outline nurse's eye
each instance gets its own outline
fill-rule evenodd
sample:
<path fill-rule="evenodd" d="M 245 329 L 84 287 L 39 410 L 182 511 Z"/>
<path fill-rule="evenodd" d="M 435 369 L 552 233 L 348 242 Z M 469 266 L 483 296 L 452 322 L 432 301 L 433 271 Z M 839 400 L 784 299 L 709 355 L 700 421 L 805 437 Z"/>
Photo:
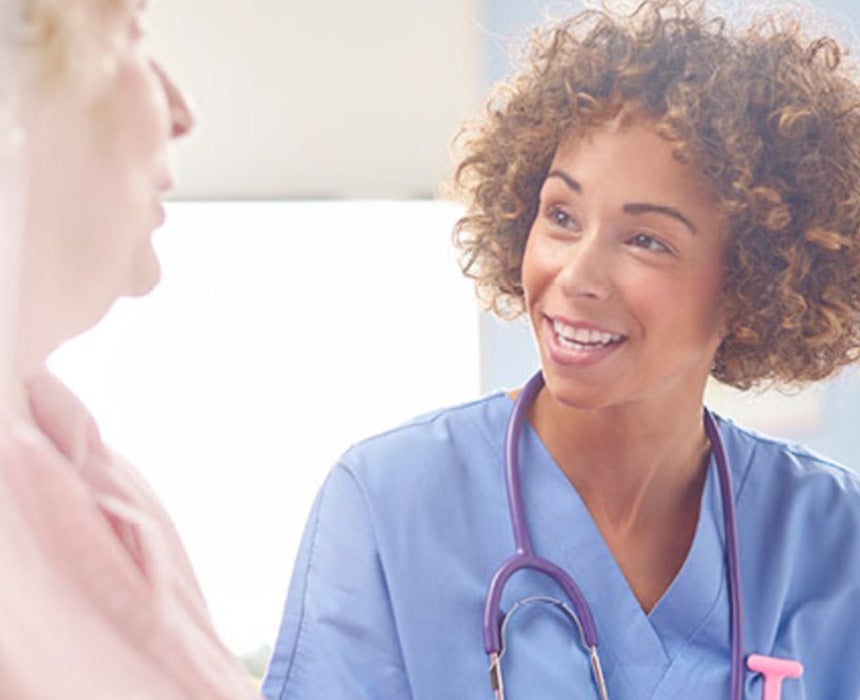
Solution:
<path fill-rule="evenodd" d="M 671 249 L 659 239 L 650 234 L 640 232 L 631 237 L 628 242 L 635 247 L 658 253 L 672 253 Z"/>
<path fill-rule="evenodd" d="M 551 206 L 547 208 L 545 215 L 551 226 L 556 229 L 569 230 L 578 230 L 578 223 L 574 217 L 564 209 L 558 206 Z"/>

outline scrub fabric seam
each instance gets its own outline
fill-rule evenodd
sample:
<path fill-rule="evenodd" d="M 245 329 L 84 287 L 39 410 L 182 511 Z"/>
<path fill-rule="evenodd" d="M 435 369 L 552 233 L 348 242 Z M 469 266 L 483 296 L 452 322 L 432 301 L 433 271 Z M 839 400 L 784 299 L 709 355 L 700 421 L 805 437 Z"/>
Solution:
<path fill-rule="evenodd" d="M 391 618 L 392 624 L 396 634 L 397 648 L 404 679 L 409 691 L 409 698 L 414 698 L 414 696 L 402 651 L 402 645 L 400 641 L 400 634 L 391 601 L 390 589 L 388 579 L 377 544 L 379 540 L 377 536 L 375 521 L 372 516 L 373 510 L 370 505 L 371 502 L 366 491 L 351 465 L 342 460 L 338 465 L 352 480 L 361 496 L 368 517 L 368 521 L 373 533 L 373 540 L 375 545 L 381 572 L 386 591 L 386 600 Z"/>
<path fill-rule="evenodd" d="M 323 501 L 326 496 L 326 488 L 329 480 L 327 478 L 320 497 L 320 502 L 313 525 L 313 531 L 310 544 L 307 567 L 304 573 L 302 591 L 302 601 L 296 625 L 297 627 L 296 638 L 291 650 L 289 659 L 285 667 L 282 683 L 276 700 L 285 700 L 285 694 L 287 686 L 304 630 L 304 622 L 309 586 L 309 580 L 314 560 L 316 540 L 320 523 Z"/>
<path fill-rule="evenodd" d="M 684 654 L 692 645 L 694 641 L 703 628 L 707 626 L 718 609 L 720 600 L 726 594 L 726 588 L 725 565 L 723 569 L 724 576 L 721 579 L 718 590 L 710 607 L 700 623 L 689 636 L 685 639 L 683 644 L 671 659 L 669 664 L 654 688 L 654 690 L 649 697 L 657 697 L 657 694 L 661 692 L 664 685 L 671 677 L 677 660 L 681 659 Z"/>
<path fill-rule="evenodd" d="M 372 512 L 366 492 L 352 467 L 345 461 L 352 450 L 363 443 L 391 434 L 419 426 L 429 425 L 459 409 L 465 409 L 477 404 L 507 398 L 503 392 L 494 392 L 484 397 L 444 410 L 429 413 L 360 441 L 352 446 L 330 472 L 329 477 L 339 467 L 348 475 L 358 489 L 368 515 Z M 309 591 L 309 579 L 313 568 L 317 534 L 319 529 L 323 504 L 327 494 L 328 477 L 322 489 L 317 515 L 314 522 L 309 548 L 308 562 L 304 575 L 302 590 L 302 601 L 296 625 L 296 637 L 285 669 L 281 686 L 276 700 L 285 700 L 285 694 L 291 671 L 295 661 L 305 628 L 305 613 Z M 409 679 L 398 638 L 398 647 L 401 657 L 401 664 L 407 685 L 409 685 Z M 378 541 L 375 524 L 373 518 L 368 518 L 374 534 L 374 542 Z M 495 444 L 485 430 L 481 428 L 482 435 L 491 445 Z M 391 617 L 396 631 L 397 629 L 396 617 L 391 610 Z M 383 579 L 388 589 L 388 581 L 382 566 Z M 409 687 L 410 697 L 414 697 L 413 690 Z"/>
<path fill-rule="evenodd" d="M 497 435 L 489 433 L 489 421 L 475 421 L 478 427 L 488 445 L 494 450 L 502 450 L 501 460 L 501 464 L 504 465 L 504 434 Z M 498 400 L 504 402 L 503 409 L 508 417 L 513 410 L 514 402 L 506 392 L 497 392 L 488 396 L 485 400 L 488 402 Z"/>
<path fill-rule="evenodd" d="M 452 414 L 470 409 L 481 404 L 494 404 L 497 400 L 505 402 L 503 410 L 509 413 L 513 406 L 513 402 L 504 391 L 494 391 L 477 399 L 418 416 L 406 422 L 370 436 L 353 444 L 341 459 L 339 464 L 351 472 L 351 468 L 346 462 L 353 450 L 365 444 L 387 436 L 414 429 L 432 425 L 438 421 L 450 418 Z M 489 433 L 483 421 L 469 420 L 479 430 L 488 444 L 495 448 L 500 444 L 500 440 Z"/>
<path fill-rule="evenodd" d="M 745 464 L 738 474 L 739 479 L 734 479 L 734 474 L 731 475 L 735 483 L 734 504 L 737 518 L 739 514 L 741 497 L 747 480 L 750 474 L 752 465 L 754 460 L 755 448 L 747 450 L 747 459 Z M 726 532 L 723 524 L 721 522 L 720 531 L 723 541 L 723 546 L 725 547 Z M 722 429 L 722 425 L 725 421 L 721 419 L 721 424 L 717 424 L 722 438 L 723 433 Z M 739 541 L 737 546 L 741 547 L 742 543 Z"/>
<path fill-rule="evenodd" d="M 856 472 L 843 464 L 809 450 L 800 444 L 785 442 L 768 434 L 759 432 L 738 424 L 733 420 L 718 414 L 714 414 L 718 420 L 718 425 L 722 431 L 722 426 L 730 426 L 746 440 L 752 440 L 756 446 L 748 450 L 747 466 L 742 470 L 741 480 L 736 491 L 739 496 L 742 489 L 742 484 L 747 478 L 754 454 L 759 443 L 770 445 L 798 460 L 802 463 L 813 462 L 829 471 L 830 470 L 856 478 Z"/>
<path fill-rule="evenodd" d="M 720 581 L 719 587 L 709 610 L 695 630 L 688 636 L 683 645 L 679 650 L 661 678 L 650 697 L 655 697 L 654 693 L 658 693 L 666 682 L 671 677 L 675 659 L 679 659 L 691 645 L 701 631 L 709 622 L 718 609 L 720 599 L 727 594 L 726 563 L 726 536 L 724 524 L 721 520 L 718 529 L 723 548 L 723 564 L 722 568 L 723 574 Z M 733 501 L 737 513 L 742 492 L 749 474 L 752 463 L 752 451 L 749 451 L 747 461 L 738 473 L 739 479 L 733 479 L 734 485 Z M 719 416 L 718 427 L 721 437 L 723 437 L 723 426 L 727 421 Z"/>

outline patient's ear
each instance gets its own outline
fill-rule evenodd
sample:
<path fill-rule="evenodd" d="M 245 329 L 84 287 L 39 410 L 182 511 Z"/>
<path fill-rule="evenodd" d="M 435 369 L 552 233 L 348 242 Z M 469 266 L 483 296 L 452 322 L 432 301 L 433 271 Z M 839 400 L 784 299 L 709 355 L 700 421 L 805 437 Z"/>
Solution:
<path fill-rule="evenodd" d="M 7 96 L 0 93 L 0 413 L 9 407 L 4 403 L 10 397 L 9 388 L 12 383 L 13 358 L 16 351 L 15 344 L 17 336 L 18 304 L 18 280 L 20 275 L 21 225 L 23 206 L 24 181 L 23 154 L 26 132 L 16 110 L 12 109 Z"/>
<path fill-rule="evenodd" d="M 12 193 L 21 189 L 21 182 L 23 158 L 27 137 L 26 119 L 25 112 L 19 89 L 15 84 L 9 70 L 0 65 L 0 199 L 0 206 L 7 205 Z M 3 60 L 3 53 L 0 49 L 0 60 Z M 0 217 L 4 217 L 4 212 L 0 212 Z"/>

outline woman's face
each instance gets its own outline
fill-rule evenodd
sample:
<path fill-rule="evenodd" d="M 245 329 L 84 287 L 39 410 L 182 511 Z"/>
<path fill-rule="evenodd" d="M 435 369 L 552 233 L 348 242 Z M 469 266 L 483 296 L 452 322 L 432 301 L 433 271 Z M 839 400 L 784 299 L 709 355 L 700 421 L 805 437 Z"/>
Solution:
<path fill-rule="evenodd" d="M 723 320 L 719 303 L 726 235 L 724 220 L 693 166 L 683 165 L 671 156 L 671 144 L 657 136 L 650 121 L 635 116 L 631 122 L 616 121 L 594 129 L 581 139 L 568 139 L 559 146 L 541 191 L 538 212 L 529 234 L 522 264 L 526 308 L 533 328 L 547 385 L 554 398 L 569 406 L 586 409 L 635 404 L 657 407 L 683 398 L 699 400 L 723 333 Z"/>
<path fill-rule="evenodd" d="M 68 63 L 75 59 L 77 48 L 88 49 L 80 54 L 85 65 L 65 66 L 64 71 L 35 93 L 27 125 L 29 172 L 28 214 L 25 225 L 25 270 L 31 290 L 47 304 L 66 305 L 60 340 L 82 330 L 100 318 L 118 296 L 146 294 L 159 280 L 160 269 L 151 244 L 152 233 L 163 222 L 162 196 L 172 187 L 173 179 L 168 154 L 169 141 L 189 131 L 193 120 L 183 96 L 147 52 L 143 22 L 143 0 L 118 0 L 116 9 L 106 16 L 92 19 L 96 26 L 86 40 L 98 46 L 70 47 Z"/>

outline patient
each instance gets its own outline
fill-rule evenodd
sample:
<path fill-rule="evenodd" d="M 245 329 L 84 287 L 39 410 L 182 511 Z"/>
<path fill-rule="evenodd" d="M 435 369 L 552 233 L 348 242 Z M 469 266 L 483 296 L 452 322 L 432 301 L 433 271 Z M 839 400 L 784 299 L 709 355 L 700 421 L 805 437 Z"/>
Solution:
<path fill-rule="evenodd" d="M 2 275 L 2 373 L 0 385 L 0 565 L 0 697 L 33 700 L 124 699 L 231 699 L 256 697 L 248 679 L 216 635 L 190 565 L 167 514 L 134 469 L 102 444 L 95 422 L 76 398 L 44 369 L 46 359 L 61 343 L 96 324 L 118 297 L 146 294 L 158 281 L 160 272 L 150 238 L 165 216 L 160 200 L 173 184 L 167 146 L 192 128 L 193 118 L 180 91 L 148 54 L 143 19 L 146 0 L 23 0 L 13 5 L 4 0 L 0 30 L 4 73 L 0 93 L 0 152 Z"/>

